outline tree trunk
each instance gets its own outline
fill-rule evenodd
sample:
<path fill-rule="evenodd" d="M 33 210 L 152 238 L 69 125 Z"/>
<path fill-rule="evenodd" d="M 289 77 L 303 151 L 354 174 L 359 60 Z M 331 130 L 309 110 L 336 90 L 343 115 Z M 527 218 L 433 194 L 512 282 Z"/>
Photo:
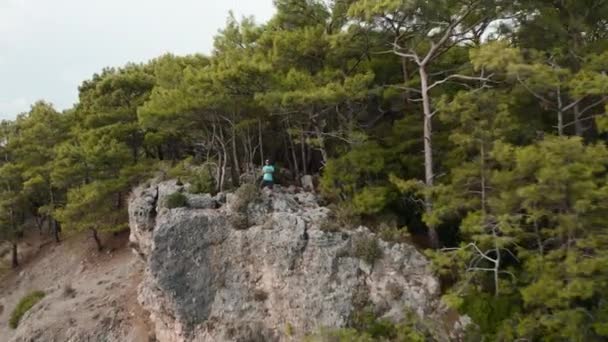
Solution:
<path fill-rule="evenodd" d="M 433 154 L 432 145 L 432 118 L 433 114 L 431 108 L 430 97 L 428 93 L 429 89 L 428 76 L 425 65 L 420 65 L 419 71 L 421 82 L 421 93 L 423 102 L 424 124 L 424 130 L 423 134 L 424 142 L 425 183 L 428 188 L 434 186 Z M 435 249 L 439 247 L 439 240 L 435 226 L 428 226 L 429 241 L 431 245 Z M 425 200 L 425 211 L 430 214 L 432 210 L 432 201 L 429 195 L 427 193 Z"/>
<path fill-rule="evenodd" d="M 303 174 L 306 175 L 308 174 L 307 163 L 306 150 L 306 146 L 304 133 L 303 130 L 300 134 L 301 155 L 302 162 L 302 166 Z"/>
<path fill-rule="evenodd" d="M 557 116 L 558 124 L 557 126 L 558 130 L 558 134 L 559 136 L 563 136 L 564 132 L 563 111 L 563 106 L 561 94 L 561 90 L 558 86 L 557 91 L 557 99 L 558 103 Z"/>
<path fill-rule="evenodd" d="M 324 167 L 328 160 L 328 156 L 322 131 L 321 130 L 318 125 L 315 125 L 315 132 L 319 141 L 319 148 L 322 158 L 322 164 Z"/>
<path fill-rule="evenodd" d="M 159 160 L 163 161 L 164 159 L 163 151 L 162 149 L 162 145 L 158 145 L 156 149 L 157 149 L 157 156 Z"/>
<path fill-rule="evenodd" d="M 292 138 L 290 134 L 289 135 L 289 132 L 287 136 L 290 147 L 291 155 L 293 161 L 293 165 L 294 167 L 291 172 L 295 172 L 295 178 L 299 180 L 301 176 L 298 164 L 298 159 L 296 154 L 295 145 Z"/>
<path fill-rule="evenodd" d="M 234 187 L 238 187 L 240 184 L 240 165 L 237 153 L 236 138 L 236 132 L 234 128 L 232 128 L 231 147 L 231 173 L 232 183 Z"/>
<path fill-rule="evenodd" d="M 407 67 L 407 58 L 403 57 L 401 59 L 402 65 L 402 69 L 404 85 L 405 87 L 408 87 L 408 83 L 410 78 L 409 73 Z M 404 102 L 407 108 L 410 102 L 410 91 L 406 88 L 404 94 L 405 100 Z"/>
<path fill-rule="evenodd" d="M 34 218 L 35 223 L 40 235 L 42 236 L 43 232 L 42 233 L 45 217 L 39 215 L 35 215 Z"/>
<path fill-rule="evenodd" d="M 263 141 L 262 128 L 262 124 L 260 119 L 258 122 L 258 132 L 259 138 L 258 136 L 260 148 L 260 165 L 264 165 L 265 160 L 264 151 Z"/>
<path fill-rule="evenodd" d="M 574 105 L 574 115 L 575 133 L 577 136 L 582 137 L 584 133 L 584 128 L 581 121 L 581 116 L 579 104 Z"/>
<path fill-rule="evenodd" d="M 56 220 L 51 218 L 51 219 L 53 223 L 53 231 L 56 244 L 61 242 L 60 237 L 61 227 L 60 223 Z"/>
<path fill-rule="evenodd" d="M 99 238 L 98 233 L 96 229 L 91 229 L 93 238 L 95 242 L 99 252 L 103 250 L 103 246 Z"/>
<path fill-rule="evenodd" d="M 18 246 L 16 242 L 11 242 L 12 246 L 12 268 L 16 268 L 19 266 L 18 257 Z"/>

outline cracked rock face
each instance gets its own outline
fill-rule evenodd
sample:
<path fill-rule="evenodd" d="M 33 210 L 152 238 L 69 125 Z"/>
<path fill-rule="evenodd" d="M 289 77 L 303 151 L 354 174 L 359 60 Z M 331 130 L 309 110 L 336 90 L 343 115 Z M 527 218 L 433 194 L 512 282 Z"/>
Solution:
<path fill-rule="evenodd" d="M 357 257 L 353 251 L 353 241 L 358 238 L 375 239 L 374 235 L 365 228 L 347 232 L 324 232 L 320 228 L 328 218 L 329 209 L 318 206 L 315 195 L 308 193 L 290 194 L 279 190 L 264 193 L 244 207 L 244 212 L 236 213 L 238 195 L 187 195 L 189 203 L 197 203 L 189 208 L 166 209 L 162 204 L 165 197 L 182 188 L 170 181 L 136 189 L 129 203 L 132 247 L 146 261 L 146 275 L 139 292 L 139 300 L 149 312 L 159 341 L 277 341 L 296 340 L 323 327 L 335 328 L 347 326 L 356 310 L 363 305 L 371 305 L 384 317 L 397 321 L 403 318 L 406 309 L 417 314 L 423 319 L 438 320 L 439 282 L 428 270 L 428 262 L 413 246 L 378 241 L 382 256 L 371 265 Z M 247 227 L 235 227 L 235 215 L 246 215 Z M 448 333 L 437 329 L 437 340 L 447 340 Z"/>

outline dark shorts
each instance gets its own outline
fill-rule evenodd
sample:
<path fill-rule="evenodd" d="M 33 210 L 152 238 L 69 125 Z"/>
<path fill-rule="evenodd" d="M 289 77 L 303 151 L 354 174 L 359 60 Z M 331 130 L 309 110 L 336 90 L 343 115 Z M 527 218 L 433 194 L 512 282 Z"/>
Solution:
<path fill-rule="evenodd" d="M 274 182 L 273 181 L 263 180 L 262 183 L 262 188 L 268 187 L 268 188 L 272 189 L 273 187 Z"/>

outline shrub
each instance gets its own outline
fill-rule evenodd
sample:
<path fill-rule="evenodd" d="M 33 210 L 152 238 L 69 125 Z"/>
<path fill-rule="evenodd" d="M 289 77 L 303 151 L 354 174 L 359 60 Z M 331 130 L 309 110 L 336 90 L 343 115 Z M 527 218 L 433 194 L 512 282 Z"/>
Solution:
<path fill-rule="evenodd" d="M 259 190 L 255 185 L 251 184 L 244 184 L 235 191 L 235 197 L 231 205 L 233 212 L 229 219 L 232 226 L 236 229 L 246 229 L 249 227 L 249 223 L 248 208 L 249 204 L 256 200 L 259 195 Z"/>
<path fill-rule="evenodd" d="M 373 237 L 365 237 L 362 236 L 355 238 L 354 243 L 354 251 L 353 249 L 354 256 L 359 258 L 367 262 L 368 264 L 373 265 L 375 261 L 382 257 L 382 251 L 380 247 L 377 239 Z"/>
<path fill-rule="evenodd" d="M 357 328 L 346 328 L 330 330 L 324 330 L 314 335 L 306 337 L 303 341 L 326 342 L 361 342 L 384 341 L 394 341 L 421 342 L 434 340 L 431 334 L 411 315 L 407 317 L 404 321 L 396 324 L 386 319 L 378 319 L 371 310 L 366 310 L 363 316 L 364 322 Z"/>
<path fill-rule="evenodd" d="M 411 242 L 411 237 L 406 227 L 400 228 L 387 226 L 382 224 L 379 230 L 379 234 L 381 239 L 387 242 L 402 243 L 406 243 Z"/>
<path fill-rule="evenodd" d="M 294 335 L 294 329 L 292 325 L 288 322 L 285 327 L 285 332 L 286 336 L 291 337 Z"/>
<path fill-rule="evenodd" d="M 206 164 L 202 166 L 193 169 L 191 175 L 185 178 L 188 183 L 191 183 L 187 190 L 191 193 L 196 194 L 206 193 L 213 194 L 216 192 L 216 182 L 211 170 L 210 165 Z"/>
<path fill-rule="evenodd" d="M 243 213 L 247 211 L 249 204 L 259 197 L 259 191 L 257 187 L 253 184 L 244 184 L 238 188 L 235 193 L 235 200 L 233 203 L 232 207 L 235 211 Z"/>
<path fill-rule="evenodd" d="M 513 317 L 521 311 L 521 298 L 517 295 L 506 295 L 496 296 L 485 293 L 475 293 L 465 297 L 463 302 L 462 311 L 473 319 L 479 329 L 481 334 L 491 338 L 497 331 L 501 327 L 502 323 L 511 317 Z"/>
<path fill-rule="evenodd" d="M 176 192 L 171 194 L 166 198 L 165 202 L 165 206 L 170 209 L 172 209 L 182 207 L 186 207 L 188 206 L 188 202 L 187 197 L 183 194 L 179 192 Z"/>
<path fill-rule="evenodd" d="M 34 291 L 21 299 L 15 308 L 12 312 L 9 322 L 9 326 L 13 329 L 17 328 L 21 319 L 25 313 L 29 310 L 45 296 L 45 293 L 41 291 Z"/>
<path fill-rule="evenodd" d="M 346 229 L 344 230 L 352 229 L 361 224 L 361 220 L 360 216 L 356 213 L 354 209 L 351 205 L 343 203 L 339 205 L 331 205 L 330 207 L 331 211 L 328 217 L 322 224 L 320 228 L 322 231 L 329 232 L 336 232 Z"/>
<path fill-rule="evenodd" d="M 162 166 L 165 170 L 164 173 L 171 178 L 176 178 L 180 181 L 183 181 L 190 184 L 188 188 L 189 192 L 194 194 L 207 193 L 213 194 L 215 191 L 216 182 L 213 173 L 213 169 L 212 165 L 208 163 L 201 165 L 195 165 L 195 164 L 191 157 L 184 160 L 167 170 L 167 166 Z"/>
<path fill-rule="evenodd" d="M 394 194 L 391 188 L 386 186 L 368 186 L 356 194 L 353 199 L 353 204 L 354 208 L 357 213 L 369 215 L 376 214 L 384 210 L 391 201 L 393 201 Z"/>

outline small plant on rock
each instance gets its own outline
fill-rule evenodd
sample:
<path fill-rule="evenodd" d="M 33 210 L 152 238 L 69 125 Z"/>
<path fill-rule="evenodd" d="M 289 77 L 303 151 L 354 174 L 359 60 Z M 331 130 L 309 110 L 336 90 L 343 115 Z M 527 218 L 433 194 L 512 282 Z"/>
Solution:
<path fill-rule="evenodd" d="M 216 182 L 211 169 L 207 163 L 201 166 L 194 169 L 189 177 L 185 178 L 190 184 L 187 190 L 191 193 L 196 194 L 206 193 L 213 194 L 216 192 Z"/>
<path fill-rule="evenodd" d="M 353 207 L 347 204 L 341 204 L 339 205 L 331 205 L 329 208 L 331 209 L 330 213 L 327 218 L 320 227 L 321 230 L 327 232 L 339 232 L 339 231 L 352 229 L 356 227 L 361 224 L 361 219 L 359 215 L 354 211 Z"/>
<path fill-rule="evenodd" d="M 381 225 L 379 229 L 379 234 L 381 239 L 387 242 L 402 243 L 406 243 L 411 242 L 411 237 L 407 229 L 407 227 L 399 228 L 392 226 L 385 225 Z"/>
<path fill-rule="evenodd" d="M 374 237 L 363 236 L 355 237 L 353 248 L 353 252 L 354 256 L 360 258 L 372 266 L 376 261 L 382 257 L 382 251 L 379 245 L 378 240 Z"/>
<path fill-rule="evenodd" d="M 171 194 L 166 198 L 165 202 L 165 206 L 170 209 L 178 208 L 182 207 L 186 207 L 188 206 L 188 202 L 187 197 L 183 194 L 179 192 L 176 192 Z"/>
<path fill-rule="evenodd" d="M 236 211 L 240 212 L 244 212 L 248 209 L 249 204 L 259 197 L 259 191 L 257 187 L 253 184 L 244 184 L 238 188 L 235 193 L 235 200 L 232 207 Z"/>
<path fill-rule="evenodd" d="M 239 187 L 235 193 L 235 198 L 231 205 L 233 212 L 230 218 L 230 222 L 235 229 L 247 229 L 249 226 L 249 219 L 248 210 L 249 204 L 256 200 L 259 196 L 259 191 L 257 187 L 253 184 L 244 184 L 240 187 Z"/>
<path fill-rule="evenodd" d="M 45 296 L 45 293 L 41 291 L 34 291 L 21 299 L 11 314 L 9 322 L 9 326 L 13 329 L 17 328 L 22 317 L 36 304 Z"/>
<path fill-rule="evenodd" d="M 292 325 L 288 322 L 285 327 L 285 332 L 286 336 L 291 337 L 294 335 L 294 329 Z"/>

